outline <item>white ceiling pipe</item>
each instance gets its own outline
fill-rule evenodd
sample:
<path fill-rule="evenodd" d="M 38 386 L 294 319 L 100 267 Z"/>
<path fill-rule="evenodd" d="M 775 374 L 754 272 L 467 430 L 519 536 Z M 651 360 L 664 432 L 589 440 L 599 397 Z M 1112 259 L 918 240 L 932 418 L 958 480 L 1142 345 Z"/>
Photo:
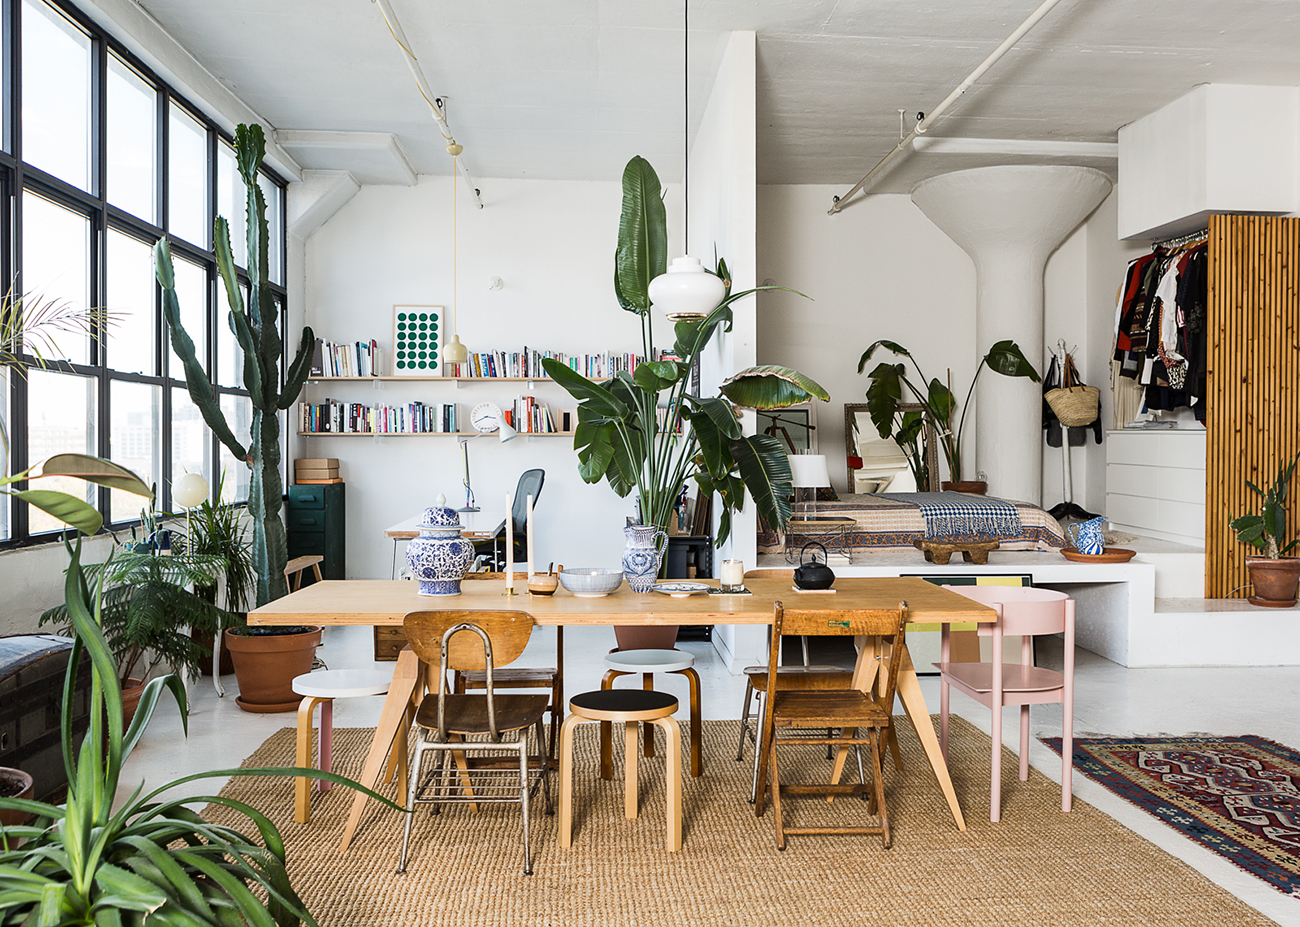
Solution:
<path fill-rule="evenodd" d="M 434 95 L 395 13 L 389 0 L 371 0 L 377 4 L 390 32 L 403 52 L 407 64 L 415 80 L 417 88 L 429 107 L 432 114 L 449 146 L 458 145 L 445 116 L 445 98 Z M 466 186 L 480 208 L 484 206 L 480 196 L 480 192 L 461 159 L 453 156 L 453 171 L 458 163 Z"/>
<path fill-rule="evenodd" d="M 889 169 L 898 158 L 911 149 L 913 140 L 927 131 L 945 112 L 962 95 L 1054 7 L 1061 0 L 1045 0 L 1042 4 L 932 111 L 918 122 L 911 132 L 902 138 L 896 146 L 845 195 L 834 197 L 834 202 L 827 214 L 833 215 L 845 207 L 855 194 L 868 189 Z M 378 0 L 383 4 L 387 0 Z"/>

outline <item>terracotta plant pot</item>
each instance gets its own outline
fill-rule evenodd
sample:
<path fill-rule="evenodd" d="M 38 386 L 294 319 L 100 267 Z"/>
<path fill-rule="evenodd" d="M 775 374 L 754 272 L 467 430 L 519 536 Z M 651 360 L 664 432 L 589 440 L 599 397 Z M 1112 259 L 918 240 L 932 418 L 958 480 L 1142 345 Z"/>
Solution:
<path fill-rule="evenodd" d="M 646 649 L 673 649 L 677 638 L 678 626 L 616 626 L 614 628 L 619 651 Z"/>
<path fill-rule="evenodd" d="M 145 680 L 131 677 L 127 679 L 122 690 L 123 718 L 124 729 L 129 727 L 137 710 L 143 691 Z"/>
<path fill-rule="evenodd" d="M 1246 557 L 1246 563 L 1254 593 L 1248 600 L 1253 604 L 1275 607 L 1287 607 L 1295 605 L 1297 601 L 1297 591 L 1300 584 L 1300 557 L 1284 557 L 1276 559 Z"/>
<path fill-rule="evenodd" d="M 34 793 L 34 781 L 28 773 L 16 768 L 0 767 L 0 797 L 32 800 Z M 0 826 L 6 827 L 19 826 L 27 823 L 33 815 L 29 813 L 10 809 L 0 809 Z"/>
<path fill-rule="evenodd" d="M 224 646 L 231 653 L 240 694 L 235 701 L 243 710 L 256 713 L 269 713 L 293 711 L 299 707 L 302 698 L 292 691 L 292 679 L 312 671 L 316 649 L 321 641 L 321 628 L 315 627 L 293 633 L 246 636 L 224 631 Z"/>
<path fill-rule="evenodd" d="M 223 645 L 220 655 L 220 675 L 228 675 L 234 672 L 233 660 L 229 650 Z M 190 637 L 210 652 L 212 651 L 214 636 L 201 631 L 191 630 Z M 201 662 L 201 671 L 203 676 L 212 676 L 212 661 L 210 656 Z"/>
<path fill-rule="evenodd" d="M 986 481 L 943 481 L 941 484 L 941 490 L 947 492 L 957 492 L 984 495 L 987 490 L 987 485 Z"/>

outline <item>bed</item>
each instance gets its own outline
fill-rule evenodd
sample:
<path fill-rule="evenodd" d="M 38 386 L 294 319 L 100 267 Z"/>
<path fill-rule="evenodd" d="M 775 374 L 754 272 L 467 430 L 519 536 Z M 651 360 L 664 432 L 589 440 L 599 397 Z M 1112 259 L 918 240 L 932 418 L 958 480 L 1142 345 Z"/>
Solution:
<path fill-rule="evenodd" d="M 848 532 L 846 544 L 854 554 L 893 549 L 914 549 L 914 540 L 940 537 L 967 540 L 998 540 L 1002 550 L 1054 551 L 1068 545 L 1064 533 L 1056 520 L 1040 507 L 1027 503 L 952 492 L 842 495 L 834 501 L 817 501 L 817 516 L 838 516 L 852 518 L 856 524 Z M 784 538 L 760 521 L 758 537 L 758 554 L 781 554 L 784 549 Z"/>

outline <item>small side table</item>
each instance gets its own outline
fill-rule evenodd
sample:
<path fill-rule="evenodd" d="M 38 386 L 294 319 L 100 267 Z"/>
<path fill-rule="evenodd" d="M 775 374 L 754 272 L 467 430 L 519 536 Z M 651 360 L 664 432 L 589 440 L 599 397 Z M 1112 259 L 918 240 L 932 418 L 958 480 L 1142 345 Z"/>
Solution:
<path fill-rule="evenodd" d="M 846 557 L 852 563 L 852 553 L 848 543 L 848 533 L 857 524 L 853 518 L 841 516 L 810 516 L 790 519 L 785 536 L 785 558 L 788 563 L 793 563 L 798 559 L 802 549 L 807 543 L 820 542 L 826 547 L 828 555 L 837 553 Z"/>

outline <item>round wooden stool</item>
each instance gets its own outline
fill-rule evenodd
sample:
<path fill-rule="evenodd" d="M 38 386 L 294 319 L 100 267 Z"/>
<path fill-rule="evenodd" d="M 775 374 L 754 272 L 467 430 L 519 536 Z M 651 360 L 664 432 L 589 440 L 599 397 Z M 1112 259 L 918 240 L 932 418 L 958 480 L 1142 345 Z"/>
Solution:
<path fill-rule="evenodd" d="M 292 682 L 293 692 L 304 697 L 297 714 L 296 765 L 301 768 L 313 765 L 311 756 L 313 715 L 316 706 L 321 705 L 319 745 L 316 766 L 323 771 L 332 771 L 332 703 L 334 699 L 388 694 L 392 674 L 383 670 L 347 669 L 318 671 L 295 677 Z M 306 823 L 310 820 L 310 779 L 298 776 L 295 780 L 295 822 Z M 318 790 L 329 791 L 331 783 L 316 779 Z M 405 758 L 404 736 L 402 749 L 393 752 Z M 405 771 L 405 761 L 397 763 L 399 770 Z M 392 778 L 391 762 L 387 781 Z M 405 789 L 399 789 L 399 796 Z"/>
<path fill-rule="evenodd" d="M 678 706 L 678 700 L 670 694 L 646 690 L 624 689 L 603 689 L 577 695 L 570 699 L 568 716 L 561 726 L 560 767 L 560 806 L 559 839 L 561 848 L 569 848 L 572 842 L 573 768 L 573 731 L 578 724 L 586 722 L 623 723 L 625 727 L 625 818 L 636 819 L 638 810 L 637 727 L 642 721 L 663 727 L 666 738 L 666 850 L 681 850 L 682 840 L 681 744 L 679 725 L 672 716 Z"/>
<path fill-rule="evenodd" d="M 686 652 L 674 649 L 642 649 L 622 651 L 615 649 L 603 659 L 608 670 L 602 680 L 602 690 L 612 690 L 614 680 L 622 675 L 642 674 L 644 690 L 653 690 L 653 673 L 658 672 L 681 674 L 688 680 L 690 696 L 690 727 L 691 773 L 694 778 L 702 774 L 700 685 L 699 675 L 693 668 L 694 656 Z M 612 779 L 612 733 L 610 724 L 604 722 L 601 727 L 601 778 Z M 644 735 L 644 756 L 654 757 L 653 725 L 646 723 Z"/>

